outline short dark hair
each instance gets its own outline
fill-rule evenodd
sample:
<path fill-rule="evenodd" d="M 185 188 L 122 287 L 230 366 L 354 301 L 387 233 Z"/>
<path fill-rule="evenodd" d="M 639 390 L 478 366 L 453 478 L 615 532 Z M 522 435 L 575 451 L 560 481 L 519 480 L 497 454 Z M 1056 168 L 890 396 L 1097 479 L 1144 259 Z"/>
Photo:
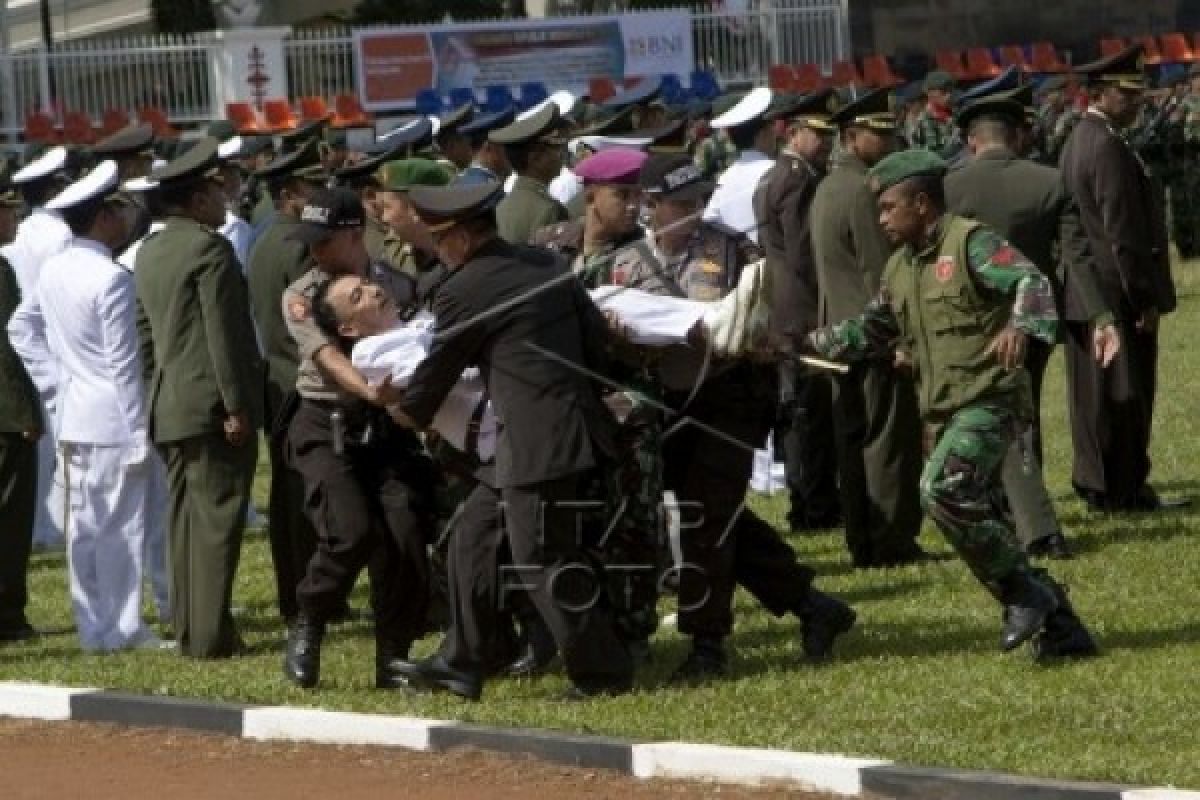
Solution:
<path fill-rule="evenodd" d="M 907 179 L 903 183 L 908 197 L 914 197 L 919 194 L 925 194 L 936 208 L 943 211 L 946 207 L 945 192 L 942 176 L 933 175 L 918 175 Z"/>
<path fill-rule="evenodd" d="M 322 281 L 315 286 L 311 300 L 313 320 L 321 332 L 337 343 L 338 347 L 344 352 L 350 349 L 352 342 L 341 335 L 336 311 L 333 307 L 330 296 L 332 285 L 339 279 L 335 277 Z"/>
<path fill-rule="evenodd" d="M 190 206 L 195 195 L 203 193 L 209 189 L 208 180 L 204 178 L 197 178 L 189 180 L 169 183 L 159 187 L 160 197 L 164 211 L 168 212 L 173 209 L 185 209 Z"/>
<path fill-rule="evenodd" d="M 20 186 L 21 195 L 27 205 L 31 208 L 43 206 L 69 185 L 70 181 L 60 175 L 53 175 L 28 182 Z"/>
<path fill-rule="evenodd" d="M 79 237 L 86 237 L 99 215 L 106 205 L 105 200 L 101 198 L 76 205 L 63 210 L 62 217 L 74 236 Z"/>
<path fill-rule="evenodd" d="M 753 148 L 756 139 L 766 123 L 756 119 L 756 121 L 751 122 L 726 129 L 727 133 L 735 147 L 740 151 Z"/>
<path fill-rule="evenodd" d="M 1007 142 L 1015 136 L 1017 127 L 1015 121 L 1010 117 L 1000 114 L 983 114 L 971 122 L 968 129 L 968 135 L 981 138 L 991 143 Z"/>
<path fill-rule="evenodd" d="M 522 173 L 527 170 L 532 148 L 527 144 L 511 144 L 504 146 L 509 163 L 515 172 Z"/>

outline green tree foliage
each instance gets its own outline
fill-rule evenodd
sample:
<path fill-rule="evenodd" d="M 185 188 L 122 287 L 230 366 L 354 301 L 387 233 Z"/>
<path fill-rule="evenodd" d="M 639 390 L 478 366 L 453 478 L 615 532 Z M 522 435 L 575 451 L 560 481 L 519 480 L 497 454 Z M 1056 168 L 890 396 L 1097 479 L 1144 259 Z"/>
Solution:
<path fill-rule="evenodd" d="M 189 33 L 214 30 L 218 27 L 212 0 L 151 0 L 152 11 L 158 31 L 164 33 Z"/>

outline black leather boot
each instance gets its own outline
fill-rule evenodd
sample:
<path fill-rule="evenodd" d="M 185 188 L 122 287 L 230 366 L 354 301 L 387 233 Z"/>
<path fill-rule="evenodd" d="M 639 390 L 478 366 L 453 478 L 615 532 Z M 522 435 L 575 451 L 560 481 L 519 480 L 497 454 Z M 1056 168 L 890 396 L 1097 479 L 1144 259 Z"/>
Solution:
<path fill-rule="evenodd" d="M 1098 655 L 1099 651 L 1097 644 L 1078 616 L 1068 598 L 1066 589 L 1055 582 L 1053 588 L 1059 606 L 1048 618 L 1042 632 L 1035 637 L 1031 644 L 1035 660 L 1039 662 L 1044 662 L 1059 658 L 1084 658 Z"/>
<path fill-rule="evenodd" d="M 810 587 L 807 598 L 797 613 L 801 621 L 801 643 L 804 654 L 809 659 L 815 661 L 827 660 L 831 656 L 834 643 L 837 638 L 851 629 L 855 623 L 857 617 L 856 613 L 850 606 L 839 600 Z"/>
<path fill-rule="evenodd" d="M 375 673 L 375 686 L 379 689 L 396 689 L 409 688 L 411 684 L 407 668 L 409 664 L 408 660 L 409 646 L 385 640 L 377 639 L 376 644 Z"/>
<path fill-rule="evenodd" d="M 321 647 L 325 630 L 324 623 L 315 620 L 301 612 L 290 628 L 288 638 L 283 670 L 288 680 L 303 688 L 314 688 L 319 681 Z"/>
<path fill-rule="evenodd" d="M 693 685 L 707 682 L 714 679 L 723 678 L 728 675 L 728 658 L 723 645 L 723 639 L 718 637 L 698 637 L 693 637 L 693 644 L 688 656 L 668 679 L 668 683 L 674 685 Z"/>
<path fill-rule="evenodd" d="M 1020 569 L 998 582 L 998 596 L 1004 605 L 1004 626 L 1001 642 L 1002 649 L 1007 652 L 1017 648 L 1041 631 L 1050 615 L 1058 608 L 1058 602 L 1051 587 L 1052 581 L 1038 579 L 1026 569 Z"/>

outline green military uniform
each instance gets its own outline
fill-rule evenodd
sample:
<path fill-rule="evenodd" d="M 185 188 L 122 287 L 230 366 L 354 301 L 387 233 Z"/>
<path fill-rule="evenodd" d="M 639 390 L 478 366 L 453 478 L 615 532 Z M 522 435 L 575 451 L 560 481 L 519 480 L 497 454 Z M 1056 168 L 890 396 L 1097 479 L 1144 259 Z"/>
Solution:
<path fill-rule="evenodd" d="M 922 505 L 975 575 L 1006 608 L 1004 650 L 1012 649 L 1034 636 L 1053 636 L 1057 631 L 1042 632 L 1057 610 L 1068 614 L 1066 599 L 1051 578 L 1031 568 L 998 504 L 1001 466 L 1014 436 L 1032 415 L 1029 375 L 1023 369 L 1007 370 L 989 349 L 998 335 L 1010 326 L 1047 343 L 1055 340 L 1058 319 L 1050 283 L 1031 262 L 994 232 L 976 222 L 945 213 L 920 247 L 906 243 L 892 255 L 884 272 L 880 292 L 859 317 L 812 333 L 807 342 L 825 358 L 844 360 L 875 358 L 890 361 L 897 344 L 913 356 L 919 404 L 932 448 L 920 482 Z M 871 171 L 881 191 L 916 175 L 941 176 L 945 163 L 931 155 L 901 152 L 882 161 Z"/>
<path fill-rule="evenodd" d="M 29 629 L 25 614 L 27 598 L 27 568 L 32 545 L 36 497 L 37 445 L 24 434 L 43 429 L 39 396 L 26 369 L 10 344 L 6 327 L 19 302 L 20 293 L 15 274 L 8 262 L 0 255 L 0 519 L 4 520 L 0 528 L 0 631 L 0 642 L 26 635 Z M 18 202 L 14 193 L 5 193 L 10 205 Z"/>
<path fill-rule="evenodd" d="M 834 381 L 834 417 L 846 542 L 855 565 L 862 567 L 887 566 L 921 557 L 916 541 L 922 520 L 918 491 L 921 457 L 918 417 L 911 378 L 885 364 L 862 363 Z M 810 221 L 819 299 L 817 325 L 829 325 L 856 316 L 878 290 L 881 276 L 892 249 L 879 224 L 875 199 L 867 184 L 867 165 L 846 150 L 834 155 L 831 171 L 818 186 L 811 206 Z M 836 112 L 833 119 L 840 127 L 863 126 L 885 133 L 896 123 L 887 113 L 886 99 L 870 94 Z"/>
<path fill-rule="evenodd" d="M 163 454 L 168 470 L 172 604 L 175 630 L 183 654 L 198 657 L 227 657 L 239 648 L 239 638 L 229 609 L 257 456 L 257 433 L 263 417 L 263 366 L 257 346 L 245 281 L 231 244 L 206 225 L 188 217 L 169 215 L 163 230 L 146 239 L 138 254 L 135 274 L 138 306 L 137 323 L 149 400 L 149 433 Z M 217 168 L 216 141 L 207 138 L 159 172 L 159 184 L 212 179 Z M 245 414 L 250 426 L 240 447 L 228 442 L 223 426 L 227 417 Z"/>
<path fill-rule="evenodd" d="M 517 176 L 510 192 L 500 203 L 495 211 L 499 235 L 508 242 L 523 245 L 529 242 L 531 236 L 542 227 L 568 220 L 568 210 L 548 193 L 547 184 L 517 169 Z M 559 147 L 566 145 L 562 133 L 566 124 L 554 103 L 548 103 L 540 112 L 489 133 L 489 141 L 506 146 L 510 153 L 510 161 L 521 162 L 512 156 L 538 148 Z"/>
<path fill-rule="evenodd" d="M 368 215 L 364 231 L 364 244 L 370 257 L 373 262 L 387 261 L 386 245 L 388 234 L 388 228 L 384 223 Z"/>
<path fill-rule="evenodd" d="M 949 108 L 936 106 L 931 100 L 918 116 L 909 136 L 910 147 L 927 149 L 944 158 L 950 158 L 961 149 L 962 141 Z M 934 71 L 927 76 L 924 85 L 926 91 L 937 89 L 950 92 L 956 87 L 952 76 L 940 71 Z"/>
<path fill-rule="evenodd" d="M 696 164 L 705 176 L 714 179 L 723 173 L 738 159 L 738 149 L 725 130 L 715 130 L 712 134 L 704 139 L 696 146 L 694 156 Z"/>

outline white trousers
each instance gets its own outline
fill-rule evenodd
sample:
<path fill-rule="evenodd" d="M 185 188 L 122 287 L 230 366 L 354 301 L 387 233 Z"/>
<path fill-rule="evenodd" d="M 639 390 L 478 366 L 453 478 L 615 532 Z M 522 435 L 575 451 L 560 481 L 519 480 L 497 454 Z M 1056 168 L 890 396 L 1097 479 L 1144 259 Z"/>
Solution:
<path fill-rule="evenodd" d="M 126 450 L 118 446 L 62 443 L 63 472 L 69 497 L 67 527 L 67 556 L 73 611 L 81 644 L 85 650 L 110 651 L 137 645 L 151 635 L 141 620 L 141 589 L 143 566 L 143 535 L 149 461 L 131 467 L 121 463 Z"/>
<path fill-rule="evenodd" d="M 33 543 L 41 549 L 53 549 L 61 547 L 64 542 L 65 491 L 61 471 L 58 467 L 58 450 L 53 431 L 53 407 L 43 407 L 45 431 L 38 442 L 36 488 L 36 502 L 33 535 Z"/>
<path fill-rule="evenodd" d="M 159 620 L 165 623 L 171 621 L 168 575 L 167 535 L 168 519 L 168 503 L 169 499 L 166 466 L 156 450 L 152 450 L 147 460 L 147 480 L 143 555 L 144 559 L 143 569 L 145 579 L 149 586 L 155 610 Z"/>

